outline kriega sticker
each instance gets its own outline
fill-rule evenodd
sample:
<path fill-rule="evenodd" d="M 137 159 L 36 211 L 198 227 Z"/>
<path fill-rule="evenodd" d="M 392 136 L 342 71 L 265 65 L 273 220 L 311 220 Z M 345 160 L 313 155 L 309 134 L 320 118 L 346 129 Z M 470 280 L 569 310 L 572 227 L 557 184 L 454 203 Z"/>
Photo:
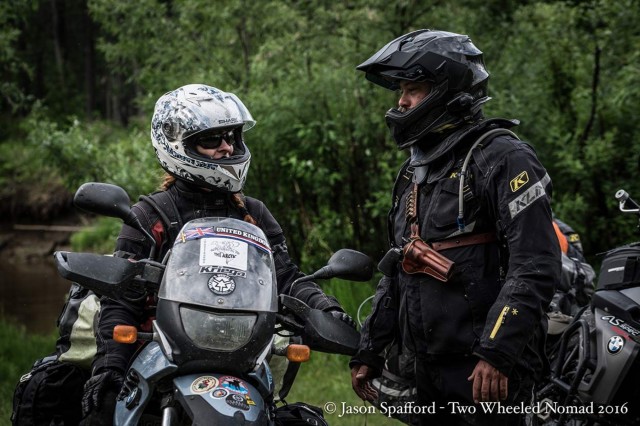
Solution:
<path fill-rule="evenodd" d="M 219 266 L 202 266 L 199 271 L 200 274 L 211 273 L 225 274 L 227 275 L 237 277 L 241 277 L 246 278 L 246 272 L 233 269 Z"/>
<path fill-rule="evenodd" d="M 527 190 L 512 201 L 508 205 L 511 217 L 513 218 L 538 199 L 546 195 L 545 187 L 550 181 L 550 177 L 547 173 L 542 179 L 531 186 Z"/>
<path fill-rule="evenodd" d="M 234 393 L 247 394 L 250 392 L 249 391 L 245 384 L 239 379 L 235 377 L 229 376 L 224 377 L 220 378 L 220 386 L 225 389 L 229 391 Z"/>
<path fill-rule="evenodd" d="M 236 289 L 236 285 L 232 278 L 226 275 L 216 274 L 209 278 L 208 283 L 208 287 L 214 294 L 221 295 L 227 295 L 231 293 Z"/>
<path fill-rule="evenodd" d="M 223 238 L 207 238 L 201 239 L 200 252 L 200 266 L 221 266 L 236 269 L 243 271 L 247 271 L 248 248 L 248 244 L 244 242 Z"/>
<path fill-rule="evenodd" d="M 216 389 L 211 392 L 211 397 L 216 398 L 222 398 L 227 396 L 228 395 L 228 391 L 224 389 L 220 388 Z"/>
<path fill-rule="evenodd" d="M 218 385 L 218 381 L 215 377 L 211 376 L 203 376 L 196 379 L 191 385 L 191 391 L 198 394 L 207 392 L 214 388 Z"/>
<path fill-rule="evenodd" d="M 616 354 L 620 352 L 623 348 L 625 343 L 625 341 L 621 336 L 615 335 L 610 338 L 607 347 L 607 351 L 612 354 Z"/>
<path fill-rule="evenodd" d="M 528 172 L 524 171 L 520 173 L 520 174 L 510 181 L 510 185 L 512 192 L 516 192 L 517 191 L 529 182 Z"/>

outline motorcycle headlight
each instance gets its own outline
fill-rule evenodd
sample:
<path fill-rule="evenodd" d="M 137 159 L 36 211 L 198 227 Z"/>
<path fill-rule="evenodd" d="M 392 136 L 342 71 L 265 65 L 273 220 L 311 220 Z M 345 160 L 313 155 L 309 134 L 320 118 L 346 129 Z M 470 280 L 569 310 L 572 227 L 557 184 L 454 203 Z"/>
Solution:
<path fill-rule="evenodd" d="M 185 332 L 190 339 L 198 346 L 207 349 L 223 351 L 233 351 L 245 345 L 250 339 L 257 318 L 257 314 L 219 314 L 191 309 L 192 308 L 180 307 L 180 313 Z"/>

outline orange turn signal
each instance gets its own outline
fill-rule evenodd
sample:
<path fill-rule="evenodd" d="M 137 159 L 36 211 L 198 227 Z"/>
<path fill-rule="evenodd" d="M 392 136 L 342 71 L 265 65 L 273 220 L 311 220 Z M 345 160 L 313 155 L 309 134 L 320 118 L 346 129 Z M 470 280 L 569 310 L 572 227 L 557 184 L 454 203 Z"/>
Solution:
<path fill-rule="evenodd" d="M 289 361 L 294 362 L 307 362 L 310 358 L 311 352 L 310 348 L 306 345 L 294 344 L 290 344 L 287 348 L 287 352 L 286 356 Z"/>
<path fill-rule="evenodd" d="M 113 334 L 113 340 L 119 343 L 123 343 L 130 344 L 137 342 L 137 328 L 133 326 L 122 325 L 118 325 L 114 327 Z"/>

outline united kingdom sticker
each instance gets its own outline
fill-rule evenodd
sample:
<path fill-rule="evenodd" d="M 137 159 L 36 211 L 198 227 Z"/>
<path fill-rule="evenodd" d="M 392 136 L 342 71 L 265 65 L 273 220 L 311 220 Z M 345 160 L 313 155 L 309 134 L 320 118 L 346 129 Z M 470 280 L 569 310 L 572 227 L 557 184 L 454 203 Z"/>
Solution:
<path fill-rule="evenodd" d="M 236 289 L 236 285 L 233 279 L 227 275 L 216 274 L 209 278 L 208 282 L 208 286 L 210 290 L 214 293 L 218 295 L 227 295 L 231 293 Z"/>
<path fill-rule="evenodd" d="M 625 342 L 624 338 L 620 337 L 622 336 L 615 335 L 610 338 L 607 347 L 608 352 L 612 354 L 617 354 L 623 349 Z"/>
<path fill-rule="evenodd" d="M 214 388 L 218 385 L 218 381 L 215 377 L 211 376 L 202 376 L 193 381 L 191 387 L 191 391 L 198 394 L 207 392 Z"/>

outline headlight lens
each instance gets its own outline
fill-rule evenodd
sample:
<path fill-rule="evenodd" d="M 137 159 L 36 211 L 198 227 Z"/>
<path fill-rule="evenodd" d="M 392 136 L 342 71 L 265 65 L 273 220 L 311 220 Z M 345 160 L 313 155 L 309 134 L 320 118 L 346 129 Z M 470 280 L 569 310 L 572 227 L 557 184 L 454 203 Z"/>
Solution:
<path fill-rule="evenodd" d="M 180 313 L 185 331 L 188 337 L 198 346 L 207 349 L 223 351 L 234 351 L 248 343 L 257 318 L 257 314 L 217 314 L 210 312 L 200 311 L 181 306 Z"/>

